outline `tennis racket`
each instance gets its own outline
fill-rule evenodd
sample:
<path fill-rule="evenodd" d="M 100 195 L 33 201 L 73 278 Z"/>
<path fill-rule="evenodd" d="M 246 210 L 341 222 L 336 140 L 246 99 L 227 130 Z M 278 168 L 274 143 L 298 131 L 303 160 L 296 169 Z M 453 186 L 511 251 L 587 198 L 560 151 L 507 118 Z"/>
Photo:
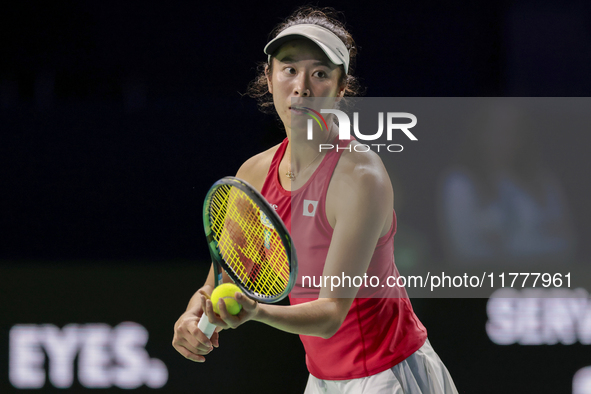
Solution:
<path fill-rule="evenodd" d="M 225 177 L 214 184 L 207 193 L 203 208 L 203 219 L 205 232 L 213 264 L 216 287 L 222 283 L 222 268 L 247 297 L 262 303 L 275 303 L 286 297 L 294 286 L 297 275 L 297 258 L 291 238 L 283 222 L 265 199 L 249 184 L 235 177 Z M 197 327 L 210 339 L 216 326 L 209 321 L 207 316 L 204 312 Z"/>

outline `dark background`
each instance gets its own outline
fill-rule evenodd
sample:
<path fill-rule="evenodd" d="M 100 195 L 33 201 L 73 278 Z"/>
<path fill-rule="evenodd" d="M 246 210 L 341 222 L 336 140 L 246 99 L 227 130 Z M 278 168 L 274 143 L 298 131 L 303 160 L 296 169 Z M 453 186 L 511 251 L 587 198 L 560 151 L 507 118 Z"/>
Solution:
<path fill-rule="evenodd" d="M 245 159 L 285 138 L 275 118 L 259 113 L 253 100 L 242 96 L 256 72 L 256 63 L 266 59 L 262 51 L 270 30 L 296 6 L 274 3 L 125 2 L 64 1 L 57 4 L 25 1 L 4 6 L 0 15 L 0 219 L 0 303 L 0 392 L 11 390 L 7 378 L 8 330 L 15 324 L 107 322 L 113 326 L 128 319 L 144 325 L 151 333 L 147 351 L 167 364 L 170 376 L 168 392 L 196 392 L 197 385 L 206 384 L 200 392 L 226 392 L 243 386 L 258 392 L 302 392 L 306 378 L 303 350 L 297 338 L 253 323 L 224 334 L 221 347 L 201 366 L 185 360 L 171 348 L 172 327 L 192 293 L 205 279 L 208 255 L 201 228 L 200 204 L 209 186 L 220 177 L 234 174 Z M 381 5 L 351 1 L 338 4 L 360 49 L 356 73 L 371 97 L 490 96 L 588 96 L 591 89 L 591 8 L 587 2 L 488 1 L 456 2 L 416 1 Z M 485 336 L 486 300 L 420 299 L 413 301 L 418 315 L 429 330 L 431 342 L 452 374 L 461 393 L 570 392 L 573 373 L 591 363 L 584 346 L 496 346 Z M 543 141 L 573 205 L 588 213 L 586 195 L 579 190 L 588 181 L 580 165 L 585 149 L 581 135 L 562 141 L 558 153 L 552 140 Z M 401 191 L 406 198 L 398 220 L 416 223 L 435 251 L 440 247 L 433 220 L 435 183 L 402 178 Z M 437 156 L 424 159 L 433 167 L 432 177 L 452 157 L 442 149 Z M 578 233 L 589 234 L 588 216 L 576 215 Z M 590 247 L 581 241 L 578 259 L 585 260 Z"/>

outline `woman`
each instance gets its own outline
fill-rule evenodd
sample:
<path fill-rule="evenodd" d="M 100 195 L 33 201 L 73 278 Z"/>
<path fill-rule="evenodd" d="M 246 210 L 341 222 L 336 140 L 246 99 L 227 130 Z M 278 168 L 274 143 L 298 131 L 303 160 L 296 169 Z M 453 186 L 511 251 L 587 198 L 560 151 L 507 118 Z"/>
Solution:
<path fill-rule="evenodd" d="M 186 311 L 176 323 L 173 345 L 185 357 L 201 363 L 217 343 L 217 332 L 210 341 L 197 329 L 198 319 L 203 312 L 220 328 L 234 328 L 250 320 L 259 321 L 284 331 L 299 334 L 305 347 L 307 364 L 310 374 L 305 393 L 333 392 L 402 393 L 456 393 L 449 374 L 427 341 L 425 329 L 413 312 L 409 300 L 401 295 L 389 298 L 356 298 L 356 289 L 344 289 L 305 287 L 301 280 L 303 276 L 362 276 L 371 272 L 381 277 L 397 274 L 393 258 L 393 237 L 396 228 L 392 187 L 386 171 L 378 156 L 369 152 L 360 153 L 350 148 L 358 144 L 355 140 L 338 141 L 338 128 L 328 116 L 328 127 L 314 126 L 312 141 L 307 139 L 305 117 L 301 108 L 312 104 L 308 99 L 321 98 L 321 106 L 333 105 L 346 95 L 354 94 L 355 80 L 350 74 L 356 50 L 353 39 L 340 22 L 322 10 L 306 7 L 298 10 L 275 30 L 275 38 L 266 45 L 265 52 L 269 57 L 263 73 L 250 88 L 261 100 L 263 109 L 273 106 L 285 127 L 287 138 L 280 144 L 247 160 L 238 171 L 236 176 L 249 182 L 273 205 L 290 230 L 298 252 L 299 276 L 288 306 L 259 304 L 237 293 L 236 298 L 243 308 L 237 316 L 229 315 L 222 301 L 219 316 L 214 313 L 210 301 L 202 294 L 210 294 L 214 282 L 212 269 L 205 284 L 192 298 Z M 318 150 L 320 143 L 333 143 L 342 149 Z M 272 97 L 272 105 L 266 100 L 261 88 Z"/>

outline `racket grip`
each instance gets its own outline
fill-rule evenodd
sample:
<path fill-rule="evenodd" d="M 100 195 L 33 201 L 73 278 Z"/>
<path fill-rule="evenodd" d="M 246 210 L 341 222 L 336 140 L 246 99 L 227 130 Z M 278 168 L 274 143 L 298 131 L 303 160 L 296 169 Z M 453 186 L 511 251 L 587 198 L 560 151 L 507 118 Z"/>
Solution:
<path fill-rule="evenodd" d="M 210 322 L 206 314 L 204 313 L 203 313 L 198 324 L 198 328 L 206 335 L 208 339 L 212 336 L 215 330 L 216 326 Z"/>

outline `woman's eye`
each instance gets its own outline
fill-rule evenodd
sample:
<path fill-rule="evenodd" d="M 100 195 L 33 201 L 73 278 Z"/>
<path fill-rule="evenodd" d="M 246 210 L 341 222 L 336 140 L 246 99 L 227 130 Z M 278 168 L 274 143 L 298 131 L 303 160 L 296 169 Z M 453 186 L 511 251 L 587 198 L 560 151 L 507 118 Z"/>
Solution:
<path fill-rule="evenodd" d="M 295 69 L 292 67 L 286 67 L 285 70 L 288 74 L 295 74 Z"/>
<path fill-rule="evenodd" d="M 322 71 L 316 71 L 315 74 L 317 77 L 322 78 L 326 78 L 327 76 L 326 72 Z"/>

